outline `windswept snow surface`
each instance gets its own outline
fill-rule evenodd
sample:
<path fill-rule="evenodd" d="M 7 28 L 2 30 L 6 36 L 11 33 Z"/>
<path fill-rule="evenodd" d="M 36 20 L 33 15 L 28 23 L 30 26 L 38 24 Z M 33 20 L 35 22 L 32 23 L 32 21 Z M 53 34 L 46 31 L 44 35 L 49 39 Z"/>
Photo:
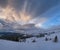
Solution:
<path fill-rule="evenodd" d="M 39 38 L 35 38 L 35 37 L 27 39 L 26 42 L 16 42 L 4 40 L 0 40 L 0 50 L 60 50 L 60 33 L 54 33 L 56 34 L 52 34 L 49 36 L 45 36 L 51 38 L 52 38 L 52 40 L 46 41 L 45 42 L 45 37 Z M 56 35 L 58 36 L 58 42 L 57 43 L 53 42 L 53 40 Z M 35 41 L 37 42 L 32 42 L 33 39 L 37 40 Z"/>

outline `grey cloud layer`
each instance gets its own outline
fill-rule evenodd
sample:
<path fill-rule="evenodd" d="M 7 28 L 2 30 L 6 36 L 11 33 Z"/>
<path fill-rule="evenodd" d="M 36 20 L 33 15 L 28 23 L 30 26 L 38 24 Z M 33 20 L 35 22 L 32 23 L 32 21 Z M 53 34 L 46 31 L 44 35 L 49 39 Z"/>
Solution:
<path fill-rule="evenodd" d="M 8 5 L 8 1 L 6 0 L 0 0 L 0 7 L 6 7 Z"/>
<path fill-rule="evenodd" d="M 9 3 L 10 2 L 12 7 L 16 9 L 14 10 L 21 11 L 23 8 L 23 4 L 24 6 L 25 1 L 27 1 L 26 10 L 28 13 L 34 16 L 38 16 L 42 14 L 48 10 L 52 7 L 55 6 L 60 3 L 60 0 L 0 0 L 0 6 L 2 7 L 6 7 Z"/>
<path fill-rule="evenodd" d="M 6 8 L 6 11 L 11 9 L 12 7 L 15 15 L 14 15 L 16 17 L 16 16 L 19 17 L 20 14 L 19 14 L 22 10 L 25 10 L 26 13 L 30 15 L 32 15 L 30 17 L 32 17 L 32 22 L 34 19 L 33 19 L 34 18 L 36 19 L 36 21 L 38 20 L 38 21 L 41 21 L 41 19 L 43 18 L 43 19 L 45 19 L 45 20 L 42 21 L 45 21 L 46 20 L 46 17 L 51 17 L 49 16 L 51 13 L 50 14 L 45 13 L 47 11 L 50 10 L 50 8 L 57 6 L 57 5 L 60 5 L 60 0 L 0 0 L 0 7 Z M 26 18 L 24 18 L 22 20 L 24 19 L 25 22 Z M 46 16 L 44 14 L 45 13 L 46 15 L 48 15 L 48 16 Z M 7 6 L 10 6 L 10 7 L 7 7 Z M 40 18 L 39 20 L 38 18 Z M 8 14 L 8 11 L 7 14 Z M 7 8 L 9 8 L 7 9 Z M 16 14 L 18 14 L 16 15 Z M 37 17 L 39 17 L 37 18 Z M 11 18 L 11 19 L 13 19 Z M 7 8 L 6 7 L 7 7 Z M 16 11 L 16 12 L 15 11 Z M 9 13 L 10 14 L 10 13 Z M 43 14 L 43 15 L 42 14 Z M 41 18 L 42 17 L 42 18 Z M 20 20 L 20 19 L 19 20 Z"/>
<path fill-rule="evenodd" d="M 32 14 L 34 16 L 38 16 L 44 13 L 48 10 L 54 6 L 58 5 L 59 3 L 60 5 L 60 0 L 14 0 L 13 3 L 13 7 L 17 10 L 21 10 L 23 7 L 25 1 L 27 1 L 26 11 L 30 14 Z"/>

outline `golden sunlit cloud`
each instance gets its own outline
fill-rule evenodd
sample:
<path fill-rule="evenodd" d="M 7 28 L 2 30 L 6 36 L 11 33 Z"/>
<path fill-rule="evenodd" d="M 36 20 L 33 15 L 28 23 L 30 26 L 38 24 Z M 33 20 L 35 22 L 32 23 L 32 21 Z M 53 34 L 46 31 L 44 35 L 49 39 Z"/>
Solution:
<path fill-rule="evenodd" d="M 27 22 L 32 18 L 24 12 L 21 12 L 20 14 L 20 18 L 23 22 Z"/>
<path fill-rule="evenodd" d="M 24 4 L 21 6 L 23 6 L 22 9 L 23 10 L 21 10 L 17 13 L 16 9 L 10 5 L 12 5 L 12 1 L 14 0 L 8 0 L 8 5 L 4 8 L 0 8 L 0 20 L 1 18 L 6 20 L 10 22 L 17 22 L 21 24 L 31 23 L 38 24 L 35 26 L 42 26 L 42 22 L 43 24 L 46 20 L 46 18 L 34 18 L 34 20 L 31 14 L 30 13 L 29 15 L 27 11 L 26 11 L 28 0 L 25 0 Z M 33 12 L 32 14 L 34 14 Z"/>
<path fill-rule="evenodd" d="M 30 21 L 31 19 L 31 15 L 29 14 L 27 14 L 26 9 L 28 1 L 29 0 L 25 0 L 25 2 L 22 8 L 22 11 L 20 13 L 20 19 L 24 22 L 26 23 Z"/>
<path fill-rule="evenodd" d="M 19 14 L 16 13 L 16 12 L 12 7 L 8 6 L 7 7 L 3 9 L 2 7 L 1 11 L 3 12 L 0 12 L 0 18 L 6 19 L 8 21 L 12 21 L 10 22 L 14 21 L 18 22 L 19 21 L 27 22 L 32 18 L 25 12 L 21 12 L 23 11 L 19 12 Z"/>
<path fill-rule="evenodd" d="M 26 1 L 23 5 L 23 7 L 21 11 L 17 13 L 15 9 L 11 6 L 11 3 L 10 3 L 12 0 L 11 1 L 9 0 L 10 2 L 7 3 L 9 3 L 6 8 L 1 8 L 0 17 L 1 18 L 5 19 L 6 20 L 12 22 L 16 22 L 14 21 L 18 22 L 19 22 L 19 21 L 23 23 L 27 23 L 31 18 L 31 17 L 28 13 L 27 15 L 26 8 L 27 4 L 27 0 Z"/>

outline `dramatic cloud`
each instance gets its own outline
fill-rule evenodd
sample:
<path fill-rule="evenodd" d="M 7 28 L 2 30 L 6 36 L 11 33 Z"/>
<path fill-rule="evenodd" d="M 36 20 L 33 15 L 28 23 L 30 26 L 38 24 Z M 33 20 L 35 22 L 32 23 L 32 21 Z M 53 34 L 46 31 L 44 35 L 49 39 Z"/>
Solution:
<path fill-rule="evenodd" d="M 37 25 L 40 25 L 41 26 L 42 24 L 45 23 L 46 21 L 49 20 L 50 17 L 52 18 L 54 16 L 55 13 L 51 11 L 56 8 L 55 8 L 57 5 L 60 5 L 60 0 L 0 0 L 0 18 L 5 19 L 6 21 L 9 21 L 9 22 L 16 22 L 20 24 L 27 24 L 27 23 L 33 23 Z M 54 10 L 56 12 L 57 10 L 56 11 Z M 54 8 L 53 7 L 54 7 Z M 53 8 L 53 9 L 52 8 Z M 60 10 L 60 9 L 59 9 Z M 52 13 L 51 12 L 52 12 Z M 54 13 L 54 14 L 53 13 Z"/>
<path fill-rule="evenodd" d="M 31 15 L 27 14 L 26 10 L 25 9 L 26 5 L 26 1 L 23 5 L 23 7 L 21 11 L 19 9 L 19 13 L 13 6 L 13 0 L 8 0 L 8 5 L 7 6 L 3 8 L 1 6 L 0 11 L 0 18 L 6 19 L 7 21 L 16 22 L 14 21 L 19 22 L 21 22 L 21 25 L 23 22 L 23 24 L 27 22 L 31 19 Z"/>
<path fill-rule="evenodd" d="M 4 7 L 3 8 L 7 6 L 8 5 L 8 1 L 6 0 L 0 0 L 0 7 Z"/>

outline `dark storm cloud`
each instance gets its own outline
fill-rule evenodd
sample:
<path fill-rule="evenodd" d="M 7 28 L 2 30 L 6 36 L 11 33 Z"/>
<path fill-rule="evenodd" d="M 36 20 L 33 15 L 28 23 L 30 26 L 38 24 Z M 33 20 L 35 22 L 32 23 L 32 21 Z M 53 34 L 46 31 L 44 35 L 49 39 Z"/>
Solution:
<path fill-rule="evenodd" d="M 4 17 L 3 18 L 8 16 L 8 20 L 13 21 L 18 21 L 18 23 L 23 24 L 30 23 L 28 22 L 38 24 L 42 24 L 48 20 L 49 20 L 49 17 L 51 17 L 51 18 L 55 15 L 56 17 L 55 13 L 56 14 L 55 12 L 57 12 L 58 9 L 58 14 L 59 12 L 58 16 L 60 13 L 59 9 L 60 11 L 60 6 L 59 8 L 60 4 L 60 0 L 0 0 L 0 7 L 4 7 L 0 9 L 1 10 L 0 14 L 4 14 L 5 15 L 0 15 L 0 16 Z M 57 7 L 58 6 L 58 8 L 54 8 Z M 53 10 L 54 10 L 54 11 L 53 12 Z M 10 19 L 10 17 L 11 17 L 11 18 Z M 13 19 L 13 17 L 14 17 L 14 18 Z M 47 17 L 48 17 L 48 18 L 47 19 Z M 56 10 L 55 10 L 55 9 L 56 9 Z"/>
<path fill-rule="evenodd" d="M 15 10 L 17 10 L 19 11 L 23 9 L 23 6 L 24 6 L 25 1 L 27 1 L 26 10 L 29 14 L 32 14 L 33 16 L 38 16 L 45 12 L 54 6 L 55 6 L 60 3 L 60 0 L 13 0 L 13 1 L 12 0 L 0 0 L 0 5 L 1 7 L 6 7 L 9 4 L 9 2 L 13 4 L 11 6 L 15 8 Z M 12 1 L 12 2 L 10 2 L 10 1 Z M 8 2 L 9 1 L 9 2 Z"/>
<path fill-rule="evenodd" d="M 59 3 L 60 5 L 60 0 L 0 0 L 0 6 L 3 7 L 7 7 L 9 4 L 10 8 L 12 7 L 15 11 L 19 13 L 20 11 L 25 9 L 26 12 L 27 13 L 33 17 L 34 18 L 38 16 L 39 18 L 40 16 L 41 15 L 47 11 L 51 9 L 50 8 L 57 6 Z M 25 8 L 23 7 L 25 6 Z M 26 4 L 27 5 L 25 5 L 25 4 Z"/>
<path fill-rule="evenodd" d="M 25 1 L 27 1 L 26 11 L 30 14 L 32 14 L 34 16 L 38 16 L 42 14 L 54 6 L 58 5 L 60 2 L 60 0 L 15 0 L 13 2 L 13 6 L 16 10 L 20 10 L 23 9 L 23 8 Z"/>
<path fill-rule="evenodd" d="M 25 11 L 26 10 L 26 12 L 27 12 L 35 17 L 35 16 L 38 16 L 46 12 L 48 10 L 54 6 L 56 6 L 56 5 L 60 4 L 60 0 L 0 0 L 0 5 L 1 7 L 5 7 L 11 3 L 11 6 L 16 9 L 15 10 L 19 11 L 23 9 L 23 6 L 24 6 L 25 2 L 27 3 Z M 9 2 L 8 1 L 9 1 Z M 10 1 L 11 1 L 11 2 Z M 27 1 L 27 2 L 26 2 Z"/>
<path fill-rule="evenodd" d="M 8 0 L 0 0 L 0 7 L 6 7 L 8 4 Z"/>
<path fill-rule="evenodd" d="M 32 4 L 31 9 L 32 9 L 32 11 L 34 10 L 34 12 L 36 12 L 35 14 L 36 14 L 35 16 L 38 16 L 46 12 L 46 11 L 48 11 L 49 9 L 57 5 L 60 3 L 60 0 L 38 0 L 36 1 L 37 4 L 40 3 L 40 5 L 36 5 L 35 4 L 34 5 Z M 37 7 L 37 8 L 36 8 Z M 35 10 L 34 9 L 35 9 Z"/>
<path fill-rule="evenodd" d="M 15 9 L 19 11 L 20 10 L 21 10 L 25 1 L 26 0 L 13 0 L 12 5 Z"/>

